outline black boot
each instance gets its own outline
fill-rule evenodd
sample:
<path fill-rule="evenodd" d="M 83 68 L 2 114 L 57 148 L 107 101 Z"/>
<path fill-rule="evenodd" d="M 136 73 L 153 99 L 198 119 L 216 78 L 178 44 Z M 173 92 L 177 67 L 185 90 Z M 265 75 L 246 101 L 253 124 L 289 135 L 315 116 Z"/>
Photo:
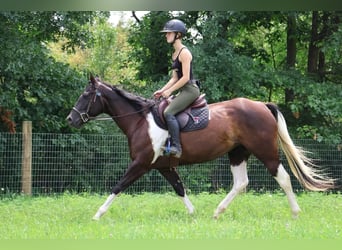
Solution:
<path fill-rule="evenodd" d="M 165 118 L 171 138 L 171 141 L 170 154 L 177 158 L 180 158 L 182 151 L 180 141 L 180 131 L 178 122 L 175 117 L 176 116 L 170 115 L 169 114 L 165 116 Z"/>

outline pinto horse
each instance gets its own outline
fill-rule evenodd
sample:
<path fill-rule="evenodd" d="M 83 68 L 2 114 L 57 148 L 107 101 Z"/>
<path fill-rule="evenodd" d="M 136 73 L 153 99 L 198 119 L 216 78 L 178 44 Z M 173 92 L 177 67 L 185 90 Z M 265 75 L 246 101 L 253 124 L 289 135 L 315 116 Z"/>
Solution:
<path fill-rule="evenodd" d="M 206 128 L 195 131 L 181 133 L 182 154 L 180 159 L 169 156 L 165 156 L 162 149 L 168 136 L 168 131 L 157 126 L 152 114 L 152 107 L 158 104 L 156 100 L 143 98 L 103 82 L 99 79 L 91 76 L 89 84 L 79 98 L 67 118 L 68 123 L 74 127 L 79 128 L 90 120 L 95 120 L 99 114 L 106 113 L 115 121 L 127 138 L 129 146 L 131 161 L 125 173 L 118 183 L 114 186 L 110 195 L 92 218 L 98 220 L 108 209 L 118 195 L 139 178 L 152 169 L 157 169 L 166 179 L 183 201 L 189 213 L 194 213 L 194 208 L 187 195 L 176 169 L 177 165 L 185 165 L 209 161 L 228 153 L 233 177 L 233 184 L 232 188 L 225 198 L 221 201 L 214 213 L 214 219 L 218 217 L 228 206 L 237 195 L 248 185 L 247 167 L 247 160 L 251 154 L 255 155 L 266 167 L 286 194 L 293 216 L 297 217 L 300 209 L 293 191 L 290 178 L 280 161 L 278 150 L 279 143 L 288 161 L 291 171 L 305 189 L 316 191 L 323 191 L 334 188 L 334 180 L 328 177 L 313 165 L 300 148 L 296 147 L 290 138 L 284 118 L 276 105 L 242 98 L 238 98 L 227 101 L 209 104 L 210 119 Z"/>

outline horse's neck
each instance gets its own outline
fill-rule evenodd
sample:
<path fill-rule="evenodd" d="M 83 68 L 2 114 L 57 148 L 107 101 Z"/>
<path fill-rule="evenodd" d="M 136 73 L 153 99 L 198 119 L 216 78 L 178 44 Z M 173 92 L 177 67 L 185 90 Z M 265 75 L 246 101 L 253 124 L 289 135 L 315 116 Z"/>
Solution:
<path fill-rule="evenodd" d="M 130 135 L 130 131 L 134 131 L 138 129 L 138 124 L 141 119 L 143 119 L 142 115 L 138 112 L 128 100 L 123 97 L 119 95 L 115 98 L 108 98 L 107 101 L 106 109 L 105 113 L 106 113 L 113 118 L 113 119 L 119 127 L 126 135 Z"/>

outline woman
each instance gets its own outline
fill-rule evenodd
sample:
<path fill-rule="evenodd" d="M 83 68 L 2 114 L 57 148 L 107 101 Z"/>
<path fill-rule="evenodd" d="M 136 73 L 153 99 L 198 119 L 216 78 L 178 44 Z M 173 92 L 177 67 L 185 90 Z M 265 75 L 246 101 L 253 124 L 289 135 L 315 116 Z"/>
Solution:
<path fill-rule="evenodd" d="M 174 49 L 172 56 L 172 75 L 170 80 L 166 83 L 164 87 L 154 93 L 154 97 L 158 98 L 162 97 L 167 99 L 173 92 L 178 91 L 178 93 L 165 110 L 164 115 L 171 138 L 170 154 L 177 158 L 180 158 L 182 151 L 180 141 L 180 136 L 179 125 L 176 119 L 175 115 L 186 108 L 188 106 L 201 94 L 195 80 L 193 80 L 192 67 L 192 54 L 182 43 L 182 38 L 186 33 L 186 29 L 185 25 L 181 20 L 174 19 L 167 22 L 161 32 L 165 33 L 167 43 L 172 44 Z"/>

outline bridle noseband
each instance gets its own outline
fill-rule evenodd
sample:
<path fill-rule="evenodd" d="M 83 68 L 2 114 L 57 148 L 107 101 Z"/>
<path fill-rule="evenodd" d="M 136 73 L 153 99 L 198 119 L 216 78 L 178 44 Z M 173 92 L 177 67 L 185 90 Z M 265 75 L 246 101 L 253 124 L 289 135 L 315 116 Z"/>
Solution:
<path fill-rule="evenodd" d="M 74 107 L 71 109 L 78 113 L 83 122 L 86 123 L 88 120 L 89 122 L 90 117 L 89 117 L 88 113 L 82 113 L 77 109 Z"/>
<path fill-rule="evenodd" d="M 96 88 L 93 96 L 91 101 L 89 101 L 86 111 L 87 112 L 81 112 L 75 107 L 71 108 L 77 113 L 78 113 L 82 121 L 85 123 L 92 119 L 96 119 L 96 117 L 90 117 L 88 113 L 91 107 L 92 103 L 94 103 L 96 102 L 96 98 L 97 96 L 100 97 L 101 102 L 103 107 L 104 107 L 103 101 L 102 99 L 102 95 L 100 91 Z"/>

